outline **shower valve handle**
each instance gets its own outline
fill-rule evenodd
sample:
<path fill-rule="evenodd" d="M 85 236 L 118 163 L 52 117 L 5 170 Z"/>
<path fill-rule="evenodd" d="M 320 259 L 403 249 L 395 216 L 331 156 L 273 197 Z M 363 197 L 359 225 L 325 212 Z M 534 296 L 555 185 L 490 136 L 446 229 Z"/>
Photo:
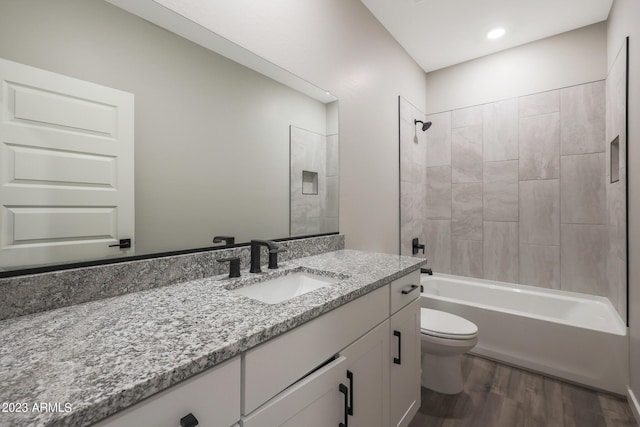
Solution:
<path fill-rule="evenodd" d="M 425 245 L 419 243 L 419 239 L 418 238 L 414 238 L 412 241 L 412 251 L 413 255 L 416 255 L 421 249 L 423 254 L 425 253 Z"/>

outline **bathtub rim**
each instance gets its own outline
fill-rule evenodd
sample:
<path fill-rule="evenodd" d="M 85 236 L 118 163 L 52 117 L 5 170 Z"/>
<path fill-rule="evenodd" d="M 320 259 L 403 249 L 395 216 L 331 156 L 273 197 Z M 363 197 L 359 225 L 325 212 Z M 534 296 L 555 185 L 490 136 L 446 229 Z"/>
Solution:
<path fill-rule="evenodd" d="M 628 326 L 627 326 L 609 299 L 605 297 L 549 288 L 542 288 L 534 286 L 505 282 L 434 272 L 431 276 L 423 272 L 420 279 L 421 283 L 439 279 L 464 282 L 472 286 L 481 286 L 508 292 L 528 293 L 543 297 L 551 295 L 564 300 L 587 300 L 605 306 L 606 310 L 611 312 L 614 324 L 607 324 L 609 329 L 591 327 L 546 315 L 531 313 L 498 306 L 479 303 L 447 297 L 426 292 L 421 293 L 422 297 L 438 299 L 448 302 L 470 305 L 485 309 L 504 312 L 514 315 L 518 315 L 559 324 L 568 324 L 574 327 L 582 328 L 603 333 L 609 333 L 620 336 L 629 336 Z"/>

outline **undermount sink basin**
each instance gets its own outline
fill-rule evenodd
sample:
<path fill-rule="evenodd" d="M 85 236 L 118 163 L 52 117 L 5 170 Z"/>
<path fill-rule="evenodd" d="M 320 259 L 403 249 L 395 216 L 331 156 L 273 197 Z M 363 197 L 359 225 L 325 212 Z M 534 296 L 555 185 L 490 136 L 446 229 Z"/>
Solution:
<path fill-rule="evenodd" d="M 242 287 L 232 290 L 234 293 L 269 304 L 277 304 L 326 286 L 337 283 L 341 279 L 321 276 L 302 271 L 278 277 L 254 284 Z"/>

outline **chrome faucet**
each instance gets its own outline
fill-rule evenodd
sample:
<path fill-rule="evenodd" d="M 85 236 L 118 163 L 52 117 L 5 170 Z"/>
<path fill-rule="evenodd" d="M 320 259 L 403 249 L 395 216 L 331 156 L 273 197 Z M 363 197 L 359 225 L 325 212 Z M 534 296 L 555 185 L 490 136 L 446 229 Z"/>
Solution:
<path fill-rule="evenodd" d="M 277 254 L 284 251 L 284 249 L 280 249 L 278 245 L 273 241 L 259 240 L 251 240 L 250 245 L 251 250 L 250 269 L 250 273 L 261 273 L 260 246 L 267 246 L 269 251 L 269 269 L 278 269 L 277 260 Z"/>

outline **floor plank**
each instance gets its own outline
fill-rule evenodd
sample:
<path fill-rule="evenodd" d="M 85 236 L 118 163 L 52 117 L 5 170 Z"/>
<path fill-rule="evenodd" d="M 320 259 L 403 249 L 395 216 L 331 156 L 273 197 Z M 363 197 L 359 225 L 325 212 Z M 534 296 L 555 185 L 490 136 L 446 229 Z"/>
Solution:
<path fill-rule="evenodd" d="M 421 406 L 418 413 L 408 427 L 637 427 L 633 414 L 627 402 L 619 397 L 591 390 L 475 356 L 464 355 L 462 361 L 464 388 L 462 393 L 455 395 L 445 395 L 423 388 Z"/>

